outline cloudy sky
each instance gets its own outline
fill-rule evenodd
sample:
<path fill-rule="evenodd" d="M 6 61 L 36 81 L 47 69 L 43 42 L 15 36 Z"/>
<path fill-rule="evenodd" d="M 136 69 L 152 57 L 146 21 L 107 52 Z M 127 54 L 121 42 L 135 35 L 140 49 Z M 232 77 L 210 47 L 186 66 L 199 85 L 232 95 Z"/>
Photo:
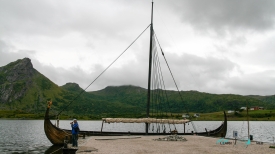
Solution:
<path fill-rule="evenodd" d="M 252 94 L 263 95 L 275 95 L 275 0 L 180 0 L 154 0 L 154 28 L 180 90 L 195 90 L 203 92 L 221 94 L 228 93 L 246 95 Z M 26 57 L 30 58 L 34 67 L 52 81 L 60 86 L 68 82 L 74 82 L 85 88 L 116 58 L 120 55 L 144 29 L 150 24 L 151 0 L 40 0 L 0 0 L 0 67 L 19 59 Z M 135 85 L 147 88 L 147 83 L 149 44 L 149 30 L 146 30 L 137 42 L 93 84 L 89 87 L 88 91 L 98 90 L 110 85 Z M 162 68 L 167 89 L 176 90 L 166 68 Z"/>

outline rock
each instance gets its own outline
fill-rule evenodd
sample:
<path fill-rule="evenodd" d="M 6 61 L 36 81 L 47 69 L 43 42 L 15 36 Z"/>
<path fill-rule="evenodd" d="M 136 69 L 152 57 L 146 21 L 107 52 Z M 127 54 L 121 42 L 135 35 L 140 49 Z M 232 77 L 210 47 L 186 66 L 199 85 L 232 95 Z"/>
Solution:
<path fill-rule="evenodd" d="M 32 82 L 32 78 L 35 73 L 35 69 L 34 69 L 30 59 L 28 58 L 23 58 L 25 59 L 20 59 L 5 66 L 1 67 L 0 68 L 0 102 L 6 103 L 11 102 L 20 98 L 24 96 L 29 86 Z"/>
<path fill-rule="evenodd" d="M 176 133 L 175 135 L 171 135 L 163 138 L 154 139 L 152 140 L 159 141 L 187 141 L 184 137 L 180 136 L 179 137 Z"/>

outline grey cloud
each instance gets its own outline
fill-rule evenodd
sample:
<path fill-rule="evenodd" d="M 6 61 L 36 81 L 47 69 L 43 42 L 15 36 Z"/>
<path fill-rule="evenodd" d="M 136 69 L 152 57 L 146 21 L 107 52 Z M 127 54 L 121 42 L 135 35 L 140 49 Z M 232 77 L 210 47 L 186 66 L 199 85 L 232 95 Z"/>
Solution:
<path fill-rule="evenodd" d="M 98 78 L 86 91 L 90 91 L 99 90 L 111 85 L 115 86 L 122 85 L 133 85 L 140 86 L 144 87 L 147 83 L 143 81 L 146 81 L 147 75 L 145 70 L 137 64 L 130 65 L 128 64 L 120 68 L 112 67 Z M 51 80 L 60 86 L 63 85 L 68 82 L 73 82 L 77 83 L 84 89 L 88 87 L 88 85 L 92 83 L 97 77 L 106 68 L 101 65 L 97 64 L 99 65 L 94 66 L 93 70 L 95 70 L 91 73 L 88 73 L 78 67 L 74 67 L 69 69 L 66 69 L 49 65 L 43 65 L 38 62 L 39 61 L 32 60 L 35 66 L 35 68 Z"/>
<path fill-rule="evenodd" d="M 262 44 L 263 45 L 258 46 L 258 49 L 251 53 L 251 60 L 255 60 L 258 63 L 266 66 L 271 67 L 275 70 L 275 64 L 274 60 L 275 54 L 275 43 L 274 45 L 275 36 L 274 36 L 267 41 Z"/>
<path fill-rule="evenodd" d="M 174 54 L 166 53 L 166 57 L 180 90 L 196 90 L 204 92 L 217 93 L 232 93 L 246 95 L 251 94 L 272 95 L 275 89 L 275 70 L 270 70 L 253 74 L 243 75 L 239 68 L 239 66 L 227 59 L 217 59 L 212 57 L 204 58 L 193 55 L 187 54 L 179 56 Z M 113 66 L 95 82 L 88 88 L 88 91 L 98 90 L 110 85 L 126 85 L 130 84 L 147 88 L 148 72 L 148 62 L 144 59 L 143 55 L 138 55 L 136 61 L 132 61 L 121 66 Z M 74 82 L 79 84 L 84 90 L 105 68 L 102 64 L 95 65 L 90 69 L 94 72 L 88 73 L 77 66 L 69 69 L 66 69 L 49 65 L 43 65 L 33 57 L 32 60 L 33 66 L 41 73 L 60 86 L 68 82 Z M 18 53 L 6 53 L 1 50 L 1 65 L 5 65 L 20 58 L 23 58 L 28 56 L 29 51 Z M 162 68 L 166 85 L 166 89 L 176 90 L 175 86 L 167 68 L 163 64 Z M 235 69 L 240 71 L 241 77 L 231 77 L 230 74 Z M 2 40 L 1 47 L 4 45 Z"/>
<path fill-rule="evenodd" d="M 216 93 L 220 94 L 225 93 L 230 93 L 247 95 L 252 94 L 271 95 L 274 90 L 272 84 L 275 79 L 273 70 L 262 72 L 255 74 L 245 75 L 240 69 L 239 65 L 227 59 L 220 59 L 212 57 L 204 58 L 189 54 L 185 54 L 180 56 L 173 54 L 166 53 L 166 57 L 178 85 L 181 90 L 196 90 L 204 92 Z M 127 84 L 135 85 L 147 88 L 148 72 L 148 63 L 138 59 L 142 56 L 139 56 L 136 62 L 129 63 L 117 68 L 111 68 L 96 82 L 95 87 L 92 87 L 91 90 L 99 88 L 100 89 L 110 85 L 123 85 Z M 166 89 L 177 90 L 166 66 L 162 65 L 162 69 L 164 76 L 166 87 Z M 231 76 L 232 71 L 238 71 L 240 75 L 239 77 Z M 104 69 L 101 65 L 94 75 L 99 73 Z"/>
<path fill-rule="evenodd" d="M 240 93 L 244 95 L 274 95 L 275 93 L 275 71 L 273 70 L 266 70 L 268 71 L 259 72 L 257 73 L 244 75 L 240 77 L 233 77 L 229 79 L 225 86 L 227 87 L 226 91 L 225 92 L 233 91 L 234 89 L 235 93 Z"/>
<path fill-rule="evenodd" d="M 171 55 L 166 59 L 173 59 L 171 66 L 172 69 L 176 74 L 178 82 L 181 86 L 181 89 L 188 90 L 197 90 L 201 91 L 202 90 L 206 91 L 214 85 L 215 83 L 217 87 L 220 86 L 224 86 L 218 83 L 222 82 L 228 78 L 230 74 L 234 69 L 239 70 L 238 65 L 234 63 L 227 59 L 220 59 L 212 57 L 209 57 L 205 58 L 189 54 L 185 54 L 181 56 Z"/>
<path fill-rule="evenodd" d="M 44 65 L 42 64 L 38 61 L 34 59 L 32 59 L 32 61 L 34 68 L 38 70 L 40 73 L 44 75 L 52 81 L 58 85 L 61 86 L 69 82 L 79 83 L 78 84 L 84 89 L 86 84 L 87 87 L 88 85 L 87 78 L 89 78 L 89 74 L 83 71 L 81 68 L 77 67 L 78 66 L 69 69 L 65 69 L 60 67 L 55 67 L 51 65 Z"/>
<path fill-rule="evenodd" d="M 193 26 L 199 31 L 207 31 L 211 30 L 221 34 L 225 34 L 227 30 L 233 32 L 236 31 L 245 31 L 249 30 L 256 31 L 261 31 L 270 30 L 274 28 L 275 11 L 275 2 L 270 0 L 241 0 L 243 1 L 235 0 L 209 0 L 205 1 L 201 0 L 185 0 L 183 1 L 174 2 L 174 6 L 177 12 L 181 14 L 181 18 L 182 22 L 191 24 Z M 182 3 L 179 5 L 177 4 Z"/>
<path fill-rule="evenodd" d="M 49 34 L 49 29 L 50 29 L 55 26 L 49 26 L 52 25 L 56 25 L 58 21 L 55 21 L 55 17 L 57 16 L 57 9 L 59 8 L 53 8 L 51 4 L 49 3 L 45 3 L 45 1 L 34 1 L 31 0 L 27 1 L 1 1 L 0 9 L 2 14 L 1 19 L 0 18 L 2 25 L 1 23 L 0 30 L 2 34 L 4 34 L 13 35 L 19 33 L 19 34 L 23 33 L 25 34 L 34 35 L 38 33 L 42 33 Z"/>
<path fill-rule="evenodd" d="M 227 59 L 217 59 L 212 57 L 204 58 L 199 57 L 192 55 L 184 55 L 176 59 L 178 60 L 174 64 L 174 68 L 178 66 L 175 70 L 181 79 L 179 81 L 181 89 L 190 90 L 196 90 L 206 92 L 222 94 L 223 93 L 227 93 L 247 95 L 273 95 L 275 90 L 275 73 L 274 69 L 270 70 L 263 71 L 251 74 L 244 74 L 240 69 L 239 65 Z M 239 75 L 237 76 L 231 75 L 232 71 L 237 71 Z"/>
<path fill-rule="evenodd" d="M 116 35 L 121 37 L 127 33 L 123 33 L 126 29 L 129 32 L 131 25 L 135 25 L 148 26 L 135 19 L 144 17 L 145 13 L 141 12 L 136 12 L 138 8 L 135 7 L 135 4 L 140 5 L 139 2 L 131 1 L 133 4 L 127 6 L 119 5 L 119 3 L 127 3 L 123 1 L 113 2 L 115 1 L 102 1 L 98 0 L 92 1 L 84 1 L 76 3 L 73 1 L 39 1 L 27 0 L 25 1 L 1 1 L 0 10 L 2 15 L 0 19 L 1 24 L 0 27 L 0 31 L 2 35 L 35 35 L 33 36 L 40 35 L 51 37 L 61 37 L 69 33 L 74 32 L 87 36 L 92 36 L 101 39 Z M 133 12 L 133 17 L 124 12 Z M 122 25 L 124 28 L 120 28 Z"/>
<path fill-rule="evenodd" d="M 275 54 L 275 47 L 274 42 L 275 36 L 272 37 L 266 40 L 247 53 L 243 53 L 242 55 L 243 59 L 242 61 L 247 64 L 248 64 L 257 68 L 262 68 L 261 72 L 262 71 L 271 69 L 269 70 L 275 70 L 275 64 L 274 60 Z"/>
<path fill-rule="evenodd" d="M 7 65 L 9 63 L 18 60 L 16 59 L 21 59 L 27 57 L 32 58 L 35 51 L 25 50 L 16 50 L 16 48 L 12 45 L 2 40 L 0 40 L 0 67 L 3 66 Z"/>
<path fill-rule="evenodd" d="M 126 0 L 116 1 L 103 1 L 99 0 L 89 1 L 56 1 L 52 0 L 44 1 L 27 0 L 23 1 L 11 1 L 0 1 L 0 67 L 23 57 L 30 57 L 35 68 L 54 82 L 60 86 L 68 82 L 76 82 L 84 89 L 106 68 L 105 63 L 91 66 L 92 73 L 87 73 L 79 65 L 68 69 L 43 64 L 37 60 L 36 54 L 43 52 L 43 42 L 47 46 L 55 45 L 52 41 L 56 41 L 65 36 L 72 34 L 81 35 L 81 41 L 92 49 L 90 55 L 85 54 L 80 56 L 81 48 L 76 55 L 80 62 L 87 59 L 91 61 L 103 52 L 107 55 L 114 55 L 118 50 L 122 50 L 150 23 L 150 1 L 130 1 Z M 249 40 L 245 34 L 265 31 L 274 30 L 275 2 L 264 0 L 260 1 L 254 0 L 239 1 L 235 0 L 208 0 L 160 1 L 155 2 L 156 9 L 167 19 L 167 14 L 172 15 L 174 20 L 179 15 L 183 25 L 173 25 L 175 29 L 181 30 L 179 26 L 189 26 L 194 29 L 194 33 L 199 32 L 205 33 L 207 38 L 212 37 L 212 33 L 219 35 L 213 42 L 217 50 L 222 51 L 225 58 L 217 58 L 210 55 L 206 58 L 189 54 L 178 55 L 169 53 L 165 54 L 179 86 L 181 90 L 194 90 L 217 93 L 260 94 L 271 94 L 273 90 L 274 76 L 273 72 L 274 62 L 274 39 L 270 38 L 261 46 L 256 47 L 250 46 L 256 51 L 244 55 L 230 47 L 246 44 Z M 140 86 L 147 88 L 148 54 L 149 47 L 148 42 L 141 41 L 136 43 L 131 49 L 134 53 L 132 55 L 136 60 L 126 61 L 121 65 L 114 65 L 87 90 L 98 90 L 110 85 L 119 85 L 128 84 Z M 249 75 L 242 73 L 241 62 L 246 62 L 245 64 L 257 67 L 261 67 L 267 71 Z M 176 89 L 167 69 L 163 67 L 166 81 L 166 89 Z M 66 54 L 66 47 L 56 48 L 52 51 L 57 50 Z M 28 38 L 35 43 L 41 46 L 35 47 L 29 45 Z M 231 77 L 233 71 L 240 73 L 238 77 Z M 231 59 L 227 55 L 230 50 L 230 55 L 237 55 Z M 168 9 L 173 9 L 176 14 L 172 14 Z M 22 46 L 33 50 L 23 50 Z M 171 46 L 168 42 L 164 47 Z M 178 33 L 176 40 L 182 34 Z M 52 54 L 47 50 L 47 55 Z M 237 57 L 242 60 L 232 59 Z M 102 59 L 106 57 L 100 55 Z"/>
<path fill-rule="evenodd" d="M 247 38 L 246 40 L 245 36 L 235 36 L 229 40 L 227 44 L 227 45 L 233 47 L 231 46 L 240 45 L 247 43 Z"/>

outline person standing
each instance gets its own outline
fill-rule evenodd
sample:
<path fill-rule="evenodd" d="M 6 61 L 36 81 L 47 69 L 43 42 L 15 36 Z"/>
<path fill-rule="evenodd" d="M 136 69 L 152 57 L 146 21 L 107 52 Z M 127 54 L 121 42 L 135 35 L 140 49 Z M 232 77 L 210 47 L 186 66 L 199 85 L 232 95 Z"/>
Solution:
<path fill-rule="evenodd" d="M 74 119 L 73 122 L 70 123 L 72 128 L 72 147 L 78 147 L 78 140 L 79 126 L 76 119 Z"/>

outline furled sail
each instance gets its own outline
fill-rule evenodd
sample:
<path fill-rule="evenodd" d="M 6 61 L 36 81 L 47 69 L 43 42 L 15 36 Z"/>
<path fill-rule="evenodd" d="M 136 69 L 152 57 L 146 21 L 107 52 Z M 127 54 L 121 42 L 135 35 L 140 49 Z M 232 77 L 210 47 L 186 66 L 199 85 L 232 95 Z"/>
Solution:
<path fill-rule="evenodd" d="M 187 119 L 184 120 L 172 119 L 164 119 L 148 118 L 102 118 L 102 121 L 106 123 L 155 123 L 172 124 L 183 124 L 189 122 L 191 121 Z"/>

